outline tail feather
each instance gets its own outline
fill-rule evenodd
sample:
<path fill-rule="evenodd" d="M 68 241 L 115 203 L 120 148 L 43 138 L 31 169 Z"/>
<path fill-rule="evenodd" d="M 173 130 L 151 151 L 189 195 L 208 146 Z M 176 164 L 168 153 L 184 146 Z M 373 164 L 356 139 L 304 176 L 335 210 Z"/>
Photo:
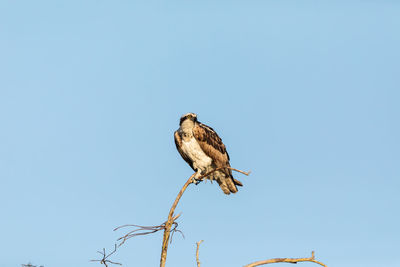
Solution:
<path fill-rule="evenodd" d="M 218 183 L 223 192 L 228 195 L 230 194 L 230 188 L 229 190 L 228 186 L 226 182 L 226 179 L 216 179 L 216 180 Z"/>
<path fill-rule="evenodd" d="M 220 187 L 225 194 L 229 195 L 230 193 L 234 193 L 238 192 L 237 186 L 242 186 L 242 183 L 231 176 L 228 176 L 224 173 L 220 172 L 218 176 L 216 176 L 216 179 Z"/>
<path fill-rule="evenodd" d="M 231 193 L 234 193 L 238 192 L 237 186 L 243 186 L 243 185 L 240 181 L 233 178 L 233 177 L 231 173 L 226 173 L 222 171 L 216 171 L 206 178 L 212 181 L 215 180 L 218 184 L 223 192 L 228 195 Z"/>
<path fill-rule="evenodd" d="M 234 184 L 238 186 L 243 186 L 243 185 L 240 181 L 235 179 L 235 178 L 232 177 Z"/>
<path fill-rule="evenodd" d="M 226 183 L 230 191 L 230 192 L 234 193 L 238 192 L 238 190 L 235 184 L 233 179 L 230 177 L 226 178 L 225 179 Z"/>

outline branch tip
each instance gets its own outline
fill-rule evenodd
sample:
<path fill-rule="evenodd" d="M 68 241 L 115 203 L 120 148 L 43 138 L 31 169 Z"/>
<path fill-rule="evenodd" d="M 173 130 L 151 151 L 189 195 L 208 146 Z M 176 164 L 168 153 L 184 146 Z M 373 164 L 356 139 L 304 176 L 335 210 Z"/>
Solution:
<path fill-rule="evenodd" d="M 197 245 L 196 250 L 196 257 L 197 267 L 202 267 L 200 266 L 201 264 L 199 258 L 199 250 L 200 244 L 205 240 L 201 240 L 197 242 L 196 243 L 196 247 Z"/>

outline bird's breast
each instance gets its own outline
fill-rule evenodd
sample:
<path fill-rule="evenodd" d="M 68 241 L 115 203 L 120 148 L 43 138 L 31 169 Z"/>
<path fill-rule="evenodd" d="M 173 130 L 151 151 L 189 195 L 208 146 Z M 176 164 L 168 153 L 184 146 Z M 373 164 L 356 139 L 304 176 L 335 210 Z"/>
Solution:
<path fill-rule="evenodd" d="M 198 168 L 204 169 L 208 167 L 212 163 L 212 159 L 206 155 L 202 149 L 201 148 L 197 141 L 194 137 L 193 137 L 186 141 L 182 139 L 182 150 L 193 162 Z"/>

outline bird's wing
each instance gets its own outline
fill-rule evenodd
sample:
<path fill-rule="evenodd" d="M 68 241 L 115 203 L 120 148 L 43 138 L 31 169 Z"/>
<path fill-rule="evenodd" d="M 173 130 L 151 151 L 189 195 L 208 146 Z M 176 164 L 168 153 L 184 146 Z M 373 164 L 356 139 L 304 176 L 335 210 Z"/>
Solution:
<path fill-rule="evenodd" d="M 229 161 L 229 156 L 226 150 L 226 148 L 221 139 L 215 131 L 210 127 L 199 122 L 197 122 L 193 129 L 193 134 L 198 143 L 205 154 L 211 158 L 217 167 L 230 166 Z M 231 175 L 231 170 L 227 170 L 226 173 Z"/>
<path fill-rule="evenodd" d="M 178 151 L 182 157 L 190 166 L 194 171 L 196 171 L 193 166 L 193 161 L 183 152 L 181 148 L 182 146 L 182 141 L 181 137 L 178 132 L 179 131 L 175 131 L 174 135 L 174 139 L 175 141 L 176 147 Z"/>

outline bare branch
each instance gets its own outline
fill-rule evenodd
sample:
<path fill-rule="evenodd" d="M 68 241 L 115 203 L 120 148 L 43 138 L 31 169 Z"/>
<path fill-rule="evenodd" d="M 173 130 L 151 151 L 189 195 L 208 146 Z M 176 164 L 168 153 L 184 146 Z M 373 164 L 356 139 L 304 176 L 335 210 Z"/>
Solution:
<path fill-rule="evenodd" d="M 174 221 L 173 219 L 173 215 L 178 204 L 180 199 L 187 188 L 193 181 L 193 177 L 195 177 L 196 173 L 193 173 L 189 178 L 181 189 L 176 198 L 169 212 L 168 218 L 165 224 L 164 237 L 163 235 L 162 249 L 160 261 L 160 267 L 165 267 L 166 260 L 168 247 L 168 242 L 170 237 L 171 227 Z M 198 178 L 201 179 L 216 171 L 223 169 L 229 169 L 248 175 L 251 173 L 242 171 L 229 167 L 220 167 L 222 168 L 217 168 Z"/>
<path fill-rule="evenodd" d="M 322 266 L 327 267 L 327 265 L 315 260 L 315 255 L 313 250 L 312 252 L 312 256 L 308 258 L 276 258 L 267 260 L 259 261 L 243 266 L 246 267 L 253 267 L 267 264 L 274 263 L 284 262 L 289 263 L 293 263 L 295 264 L 299 262 L 313 262 Z"/>
<path fill-rule="evenodd" d="M 109 257 L 116 252 L 117 248 L 117 246 L 115 243 L 114 250 L 112 252 L 107 255 L 106 254 L 105 248 L 103 248 L 103 252 L 97 251 L 99 253 L 103 256 L 102 259 L 98 260 L 91 260 L 91 262 L 100 262 L 100 264 L 104 264 L 107 267 L 108 267 L 108 264 L 106 263 L 109 263 L 117 265 L 121 265 L 123 264 L 119 263 L 108 260 L 108 256 Z"/>
<path fill-rule="evenodd" d="M 198 178 L 200 180 L 213 173 L 214 172 L 224 169 L 229 169 L 243 174 L 247 176 L 249 176 L 251 172 L 252 171 L 245 172 L 231 167 L 227 167 L 227 166 L 225 167 L 221 167 L 214 169 L 211 171 L 203 175 Z"/>
<path fill-rule="evenodd" d="M 166 258 L 167 254 L 169 240 L 170 236 L 171 228 L 173 221 L 173 215 L 177 205 L 179 201 L 186 189 L 192 182 L 192 180 L 196 173 L 192 174 L 194 175 L 191 175 L 182 188 L 178 194 L 169 212 L 168 218 L 165 224 L 165 228 L 163 238 L 162 249 L 160 263 L 160 267 L 165 267 Z"/>
<path fill-rule="evenodd" d="M 193 181 L 193 177 L 197 174 L 195 173 L 191 175 L 179 192 L 171 208 L 168 215 L 167 221 L 160 225 L 152 226 L 143 226 L 132 224 L 123 225 L 118 227 L 113 230 L 116 231 L 123 228 L 130 227 L 136 227 L 127 233 L 123 236 L 116 240 L 121 241 L 118 246 L 119 247 L 125 243 L 129 239 L 136 236 L 152 234 L 164 229 L 161 257 L 160 262 L 160 267 L 165 267 L 166 257 L 167 256 L 168 244 L 172 242 L 172 240 L 174 233 L 179 232 L 184 238 L 184 234 L 178 229 L 178 224 L 176 221 L 180 216 L 181 214 L 174 216 L 174 213 L 180 199 L 187 188 Z M 104 257 L 100 260 L 90 260 L 95 262 L 99 262 L 107 267 L 108 267 L 107 263 L 123 265 L 106 259 L 115 252 L 117 248 L 116 244 L 113 252 L 106 256 L 105 248 L 102 252 L 97 251 Z M 217 168 L 202 176 L 198 179 L 202 179 L 214 172 L 223 169 L 229 169 L 248 175 L 250 174 L 250 172 L 246 172 L 229 167 L 220 167 L 222 168 Z"/>
<path fill-rule="evenodd" d="M 200 244 L 205 240 L 200 240 L 202 241 L 196 242 L 197 247 L 196 250 L 196 257 L 197 267 L 201 267 L 201 264 L 199 258 L 199 250 Z"/>

